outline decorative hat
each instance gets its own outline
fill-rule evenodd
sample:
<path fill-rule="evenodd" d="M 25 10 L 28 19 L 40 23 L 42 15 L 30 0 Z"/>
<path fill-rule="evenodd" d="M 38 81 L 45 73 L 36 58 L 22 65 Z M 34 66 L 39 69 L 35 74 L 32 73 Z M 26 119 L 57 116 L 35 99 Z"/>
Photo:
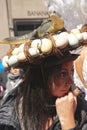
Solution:
<path fill-rule="evenodd" d="M 79 55 L 77 54 L 72 55 L 70 51 L 74 50 L 80 46 L 82 46 L 87 43 L 87 32 L 82 32 L 80 31 L 81 29 L 76 28 L 69 31 L 68 32 L 65 28 L 64 30 L 64 23 L 62 19 L 58 16 L 55 14 L 54 14 L 50 16 L 50 20 L 48 18 L 47 22 L 43 22 L 36 30 L 32 31 L 32 33 L 24 35 L 24 38 L 23 36 L 5 39 L 5 40 L 0 43 L 4 44 L 8 44 L 6 43 L 12 44 L 16 44 L 16 46 L 10 50 L 8 54 L 7 55 L 3 57 L 2 62 L 4 67 L 7 68 L 10 66 L 12 66 L 19 63 L 26 63 L 26 62 L 32 65 L 37 65 L 48 60 L 51 56 L 51 60 L 49 60 L 49 64 L 53 63 L 55 58 L 55 63 L 57 63 L 57 64 L 65 62 L 67 58 L 67 60 L 72 60 L 72 59 L 77 57 Z M 56 27 L 56 22 L 59 22 L 59 25 L 58 23 Z M 48 27 L 48 30 L 46 30 L 46 27 Z M 51 19 L 51 22 L 49 23 L 49 22 Z M 48 24 L 50 25 L 48 26 L 47 26 Z M 52 31 L 47 31 L 50 30 Z M 8 40 L 9 39 L 11 40 Z"/>

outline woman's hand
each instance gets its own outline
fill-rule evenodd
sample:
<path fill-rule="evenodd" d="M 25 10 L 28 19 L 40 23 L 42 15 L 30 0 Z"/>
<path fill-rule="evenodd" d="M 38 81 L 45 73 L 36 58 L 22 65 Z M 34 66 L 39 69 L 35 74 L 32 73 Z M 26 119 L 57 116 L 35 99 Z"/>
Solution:
<path fill-rule="evenodd" d="M 74 114 L 77 106 L 77 102 L 75 94 L 74 96 L 72 92 L 69 92 L 68 95 L 65 96 L 60 98 L 57 98 L 56 103 L 56 108 L 57 114 L 60 120 L 61 125 L 63 130 L 67 130 L 71 128 L 74 128 L 75 127 L 75 123 Z"/>

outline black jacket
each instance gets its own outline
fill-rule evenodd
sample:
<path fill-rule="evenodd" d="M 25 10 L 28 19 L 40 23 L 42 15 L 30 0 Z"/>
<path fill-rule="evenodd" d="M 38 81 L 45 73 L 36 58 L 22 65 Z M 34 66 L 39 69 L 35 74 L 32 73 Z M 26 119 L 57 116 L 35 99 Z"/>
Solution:
<path fill-rule="evenodd" d="M 19 89 L 20 86 L 15 87 L 17 86 L 15 86 L 10 92 L 4 94 L 4 95 L 0 102 L 0 126 L 1 130 L 5 130 L 6 127 L 6 130 L 21 130 L 20 124 L 18 118 L 17 111 L 15 107 L 16 105 L 16 99 Z"/>

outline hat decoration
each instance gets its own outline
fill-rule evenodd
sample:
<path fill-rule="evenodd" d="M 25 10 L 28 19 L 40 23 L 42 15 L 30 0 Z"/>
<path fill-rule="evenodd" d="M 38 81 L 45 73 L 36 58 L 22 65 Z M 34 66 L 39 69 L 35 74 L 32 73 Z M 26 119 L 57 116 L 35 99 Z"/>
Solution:
<path fill-rule="evenodd" d="M 53 54 L 59 56 L 59 57 L 63 55 L 64 53 L 64 52 L 76 49 L 76 48 L 85 44 L 86 44 L 87 40 L 87 32 L 81 31 L 81 29 L 75 28 L 77 29 L 73 29 L 70 31 L 62 31 L 62 30 L 64 27 L 63 21 L 62 23 L 60 19 L 60 22 L 61 26 L 56 26 L 58 27 L 52 25 L 57 25 L 56 24 L 56 20 L 53 20 L 49 27 L 47 28 L 51 28 L 51 32 L 49 31 L 48 32 L 48 34 L 46 30 L 44 30 L 43 25 L 42 23 L 41 26 L 35 30 L 33 32 L 34 35 L 29 34 L 27 35 L 29 36 L 31 35 L 30 40 L 29 38 L 25 38 L 25 42 L 24 40 L 21 40 L 23 36 L 18 38 L 15 42 L 20 43 L 22 44 L 19 44 L 15 47 L 11 49 L 10 53 L 3 57 L 2 62 L 4 67 L 7 68 L 10 66 L 12 66 L 20 62 L 24 62 L 28 61 L 31 64 L 39 64 L 40 61 L 44 58 Z M 43 35 L 39 35 L 33 39 L 32 36 L 36 35 L 36 32 L 42 32 Z M 46 29 L 45 24 L 47 25 L 49 24 L 47 22 L 43 24 Z M 10 40 L 9 44 L 11 44 L 11 41 L 14 42 L 14 40 Z M 53 27 L 53 31 L 52 29 Z M 15 39 L 14 37 L 13 39 Z M 53 23 L 54 21 L 54 24 Z M 59 30 L 58 28 L 59 27 Z M 2 42 L 3 44 L 3 41 Z"/>

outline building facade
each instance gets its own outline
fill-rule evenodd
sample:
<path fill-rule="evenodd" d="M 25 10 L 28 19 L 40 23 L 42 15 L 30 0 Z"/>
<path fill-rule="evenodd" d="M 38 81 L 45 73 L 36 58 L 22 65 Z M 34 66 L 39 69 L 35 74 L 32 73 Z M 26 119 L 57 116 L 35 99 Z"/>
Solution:
<path fill-rule="evenodd" d="M 29 0 L 0 0 L 0 14 L 1 18 L 0 23 L 0 41 L 4 39 L 4 38 L 17 36 L 22 35 L 29 32 L 38 27 L 43 20 L 44 19 L 48 17 L 48 13 L 47 8 L 44 2 L 44 0 L 31 0 L 33 1 Z M 3 45 L 1 43 L 0 48 L 0 58 L 2 58 L 10 47 L 12 46 L 9 45 L 5 45 L 7 44 Z"/>

